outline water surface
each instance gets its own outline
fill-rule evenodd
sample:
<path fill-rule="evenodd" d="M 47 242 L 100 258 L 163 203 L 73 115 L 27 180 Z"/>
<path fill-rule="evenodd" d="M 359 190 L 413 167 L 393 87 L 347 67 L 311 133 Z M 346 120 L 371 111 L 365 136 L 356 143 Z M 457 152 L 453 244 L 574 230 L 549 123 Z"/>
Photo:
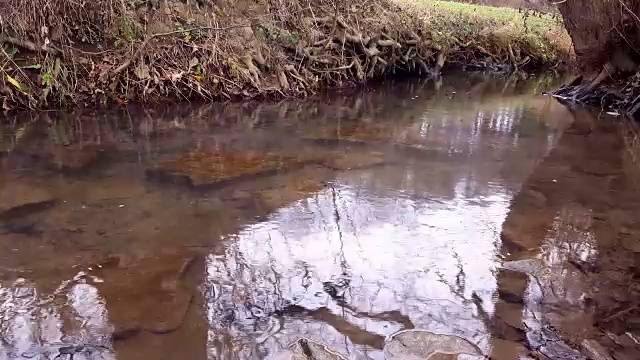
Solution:
<path fill-rule="evenodd" d="M 277 103 L 234 103 L 33 115 L 32 121 L 2 127 L 0 191 L 0 357 L 52 359 L 59 355 L 81 359 L 258 359 L 276 356 L 301 337 L 324 344 L 349 359 L 383 359 L 385 343 L 397 331 L 416 329 L 463 338 L 493 360 L 540 357 L 587 359 L 584 340 L 602 344 L 609 353 L 634 354 L 638 345 L 620 340 L 630 329 L 615 327 L 634 311 L 610 318 L 630 300 L 629 283 L 636 263 L 635 226 L 637 195 L 623 144 L 624 132 L 610 120 L 582 110 L 571 110 L 539 94 L 559 81 L 552 78 L 504 78 L 471 75 L 446 77 L 443 81 L 420 80 L 386 83 L 372 89 Z"/>

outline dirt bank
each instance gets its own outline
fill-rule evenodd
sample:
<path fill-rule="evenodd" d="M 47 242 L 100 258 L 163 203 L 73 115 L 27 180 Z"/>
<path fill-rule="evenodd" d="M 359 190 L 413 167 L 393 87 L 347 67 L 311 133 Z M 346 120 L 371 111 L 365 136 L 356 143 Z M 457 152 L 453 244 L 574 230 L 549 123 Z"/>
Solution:
<path fill-rule="evenodd" d="M 556 18 L 524 15 L 515 10 L 427 0 L 374 0 L 350 2 L 325 0 L 217 0 L 161 0 L 97 0 L 87 3 L 64 0 L 1 0 L 0 5 L 0 20 L 1 68 L 0 98 L 4 110 L 50 108 L 101 103 L 149 102 L 165 99 L 181 100 L 296 96 L 312 94 L 320 89 L 353 85 L 389 74 L 435 75 L 447 64 L 472 65 L 494 70 L 508 70 L 520 67 L 555 66 L 569 60 L 571 46 L 568 36 Z"/>

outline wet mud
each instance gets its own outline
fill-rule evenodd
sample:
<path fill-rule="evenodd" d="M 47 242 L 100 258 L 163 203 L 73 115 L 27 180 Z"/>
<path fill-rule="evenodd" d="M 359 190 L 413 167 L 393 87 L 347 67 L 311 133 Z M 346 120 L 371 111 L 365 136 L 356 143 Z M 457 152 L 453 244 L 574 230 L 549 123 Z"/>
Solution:
<path fill-rule="evenodd" d="M 538 95 L 563 79 L 498 77 L 481 75 L 380 84 L 376 89 L 277 103 L 216 104 L 89 113 L 47 113 L 2 129 L 0 171 L 0 358 L 5 359 L 337 359 L 637 359 L 640 353 L 640 206 L 636 164 L 627 144 L 630 133 L 622 123 L 585 111 L 566 108 L 551 98 Z"/>

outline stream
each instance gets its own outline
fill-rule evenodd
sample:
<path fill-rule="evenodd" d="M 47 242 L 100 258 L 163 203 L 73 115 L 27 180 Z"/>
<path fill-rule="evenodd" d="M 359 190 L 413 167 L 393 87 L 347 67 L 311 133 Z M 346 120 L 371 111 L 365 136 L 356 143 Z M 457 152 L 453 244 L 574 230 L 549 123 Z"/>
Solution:
<path fill-rule="evenodd" d="M 32 114 L 6 119 L 0 130 L 0 359 L 123 359 L 127 360 L 202 359 L 605 359 L 628 360 L 640 358 L 640 195 L 638 188 L 640 169 L 631 147 L 629 129 L 615 117 L 578 108 L 569 108 L 540 93 L 562 84 L 563 78 L 550 76 L 515 77 L 470 73 L 446 75 L 442 80 L 401 80 L 304 99 L 266 102 L 167 105 Z"/>

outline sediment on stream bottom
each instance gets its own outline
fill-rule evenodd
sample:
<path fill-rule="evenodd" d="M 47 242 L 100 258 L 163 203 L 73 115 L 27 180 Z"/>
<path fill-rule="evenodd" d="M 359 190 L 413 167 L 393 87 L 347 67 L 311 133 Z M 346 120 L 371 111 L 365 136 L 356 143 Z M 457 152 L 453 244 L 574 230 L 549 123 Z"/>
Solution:
<path fill-rule="evenodd" d="M 525 66 L 553 66 L 568 61 L 571 43 L 558 19 L 544 18 L 530 19 L 514 10 L 483 7 L 480 12 L 476 6 L 421 0 L 412 1 L 372 0 L 345 1 L 333 0 L 195 0 L 172 1 L 146 0 L 96 0 L 83 3 L 69 0 L 2 0 L 0 4 L 0 14 L 7 14 L 0 22 L 0 43 L 3 47 L 0 89 L 0 98 L 4 110 L 46 108 L 105 103 L 148 102 L 163 99 L 175 100 L 302 96 L 327 88 L 349 86 L 389 74 L 437 75 L 445 64 L 471 65 L 493 70 L 507 70 Z"/>

